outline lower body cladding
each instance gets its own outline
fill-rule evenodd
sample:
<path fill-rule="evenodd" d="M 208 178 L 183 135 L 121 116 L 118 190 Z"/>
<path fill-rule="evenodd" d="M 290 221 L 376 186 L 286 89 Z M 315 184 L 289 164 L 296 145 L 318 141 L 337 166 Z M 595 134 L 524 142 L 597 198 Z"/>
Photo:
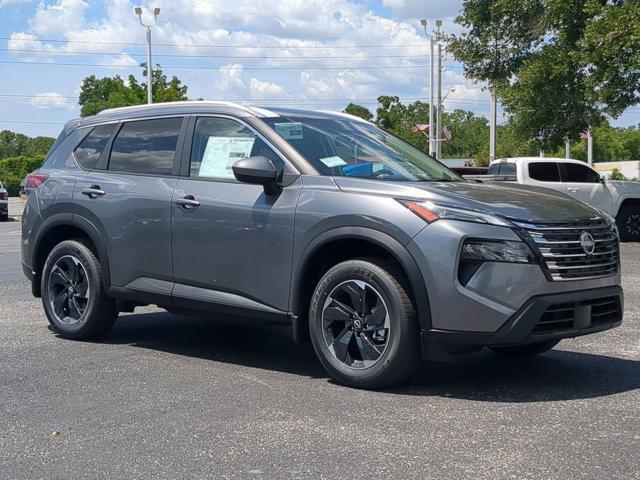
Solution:
<path fill-rule="evenodd" d="M 466 240 L 474 239 L 520 242 L 521 238 L 510 228 L 454 221 L 440 220 L 423 229 L 407 246 L 419 266 L 429 295 L 430 319 L 429 324 L 422 323 L 422 335 L 426 353 L 457 353 L 476 350 L 486 346 L 511 346 L 551 341 L 598 332 L 620 325 L 623 312 L 623 296 L 620 271 L 606 277 L 565 281 L 550 281 L 538 263 L 478 262 L 470 273 L 464 271 L 466 265 L 461 265 L 460 254 Z"/>
<path fill-rule="evenodd" d="M 8 201 L 4 200 L 0 200 L 0 219 L 6 219 L 8 216 Z"/>

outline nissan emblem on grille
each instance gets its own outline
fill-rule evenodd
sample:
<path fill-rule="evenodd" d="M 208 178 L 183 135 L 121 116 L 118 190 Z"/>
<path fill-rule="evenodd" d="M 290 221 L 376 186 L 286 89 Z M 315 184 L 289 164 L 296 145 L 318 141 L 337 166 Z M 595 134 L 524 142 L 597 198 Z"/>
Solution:
<path fill-rule="evenodd" d="M 584 231 L 580 234 L 579 241 L 580 239 L 580 244 L 582 248 L 587 255 L 593 255 L 595 248 L 595 241 L 593 237 L 590 233 Z"/>

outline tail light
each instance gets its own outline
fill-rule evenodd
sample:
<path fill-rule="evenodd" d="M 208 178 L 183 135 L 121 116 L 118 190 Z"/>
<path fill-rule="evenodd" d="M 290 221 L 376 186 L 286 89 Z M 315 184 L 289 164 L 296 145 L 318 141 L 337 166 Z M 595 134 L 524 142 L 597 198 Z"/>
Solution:
<path fill-rule="evenodd" d="M 26 188 L 36 188 L 44 182 L 48 177 L 48 175 L 39 173 L 29 173 L 26 178 L 26 185 L 25 183 Z"/>
<path fill-rule="evenodd" d="M 8 192 L 4 191 L 5 192 L 0 192 L 0 200 L 8 200 Z"/>

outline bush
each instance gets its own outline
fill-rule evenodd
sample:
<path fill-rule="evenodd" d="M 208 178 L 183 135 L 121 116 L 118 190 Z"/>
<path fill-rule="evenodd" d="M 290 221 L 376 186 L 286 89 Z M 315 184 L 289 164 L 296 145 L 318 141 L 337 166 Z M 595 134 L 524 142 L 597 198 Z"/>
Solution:
<path fill-rule="evenodd" d="M 626 181 L 628 180 L 624 175 L 618 168 L 614 168 L 609 176 L 610 181 L 611 180 L 615 180 Z"/>
<path fill-rule="evenodd" d="M 0 181 L 8 192 L 10 196 L 18 196 L 20 188 L 20 183 L 28 173 L 30 173 L 43 165 L 44 156 L 36 157 L 28 157 L 20 156 L 18 157 L 9 157 L 0 160 Z"/>

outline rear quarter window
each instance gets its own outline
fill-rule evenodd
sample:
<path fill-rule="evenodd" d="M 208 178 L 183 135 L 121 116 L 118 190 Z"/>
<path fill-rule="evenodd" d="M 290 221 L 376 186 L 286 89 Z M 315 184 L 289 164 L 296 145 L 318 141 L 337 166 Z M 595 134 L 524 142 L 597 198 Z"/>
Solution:
<path fill-rule="evenodd" d="M 74 149 L 86 134 L 86 131 L 75 130 L 69 134 L 56 149 L 51 152 L 44 164 L 44 168 L 49 169 L 77 169 L 78 165 L 72 153 Z"/>
<path fill-rule="evenodd" d="M 83 168 L 89 170 L 94 169 L 103 151 L 116 128 L 117 124 L 110 124 L 95 126 L 74 151 L 75 158 Z"/>

